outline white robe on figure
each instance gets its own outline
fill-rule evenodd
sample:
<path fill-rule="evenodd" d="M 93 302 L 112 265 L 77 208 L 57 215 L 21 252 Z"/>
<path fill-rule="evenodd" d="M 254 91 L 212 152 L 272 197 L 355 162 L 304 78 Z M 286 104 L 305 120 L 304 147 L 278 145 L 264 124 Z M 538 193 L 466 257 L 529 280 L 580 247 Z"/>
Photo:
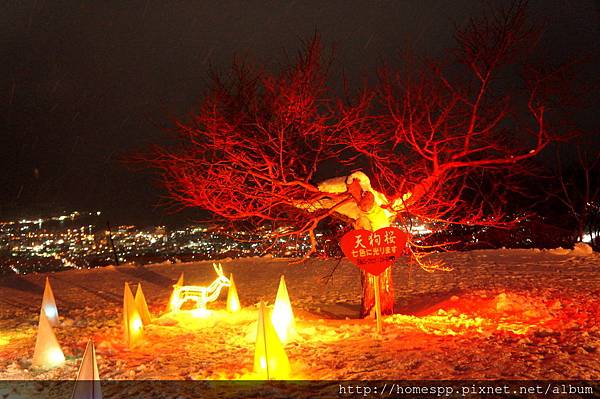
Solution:
<path fill-rule="evenodd" d="M 336 212 L 349 218 L 355 220 L 353 228 L 370 230 L 374 231 L 378 229 L 390 226 L 390 222 L 393 218 L 395 213 L 383 208 L 382 205 L 388 205 L 389 202 L 384 194 L 373 189 L 370 183 L 370 179 L 362 172 L 358 171 L 353 173 L 346 177 L 338 177 L 326 180 L 318 184 L 319 191 L 327 193 L 340 194 L 344 193 L 348 191 L 348 186 L 354 179 L 358 180 L 362 191 L 372 193 L 374 198 L 374 204 L 372 208 L 366 212 L 360 209 L 356 201 L 350 201 L 336 208 Z M 337 204 L 337 200 L 328 198 L 319 200 L 301 207 L 310 211 L 314 211 L 320 209 L 330 209 Z"/>

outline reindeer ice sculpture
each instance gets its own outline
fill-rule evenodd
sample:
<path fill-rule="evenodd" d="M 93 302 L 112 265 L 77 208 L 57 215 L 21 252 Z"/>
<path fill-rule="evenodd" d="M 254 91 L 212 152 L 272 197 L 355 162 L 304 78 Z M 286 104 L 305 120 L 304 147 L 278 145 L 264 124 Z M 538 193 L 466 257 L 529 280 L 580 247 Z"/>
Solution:
<path fill-rule="evenodd" d="M 213 266 L 218 276 L 209 286 L 177 285 L 173 285 L 174 289 L 171 301 L 171 311 L 176 312 L 180 310 L 182 305 L 189 300 L 195 302 L 196 306 L 193 312 L 196 315 L 203 316 L 207 314 L 206 303 L 215 301 L 218 297 L 222 288 L 231 286 L 229 278 L 224 275 L 222 267 L 220 263 L 218 265 L 213 262 Z"/>

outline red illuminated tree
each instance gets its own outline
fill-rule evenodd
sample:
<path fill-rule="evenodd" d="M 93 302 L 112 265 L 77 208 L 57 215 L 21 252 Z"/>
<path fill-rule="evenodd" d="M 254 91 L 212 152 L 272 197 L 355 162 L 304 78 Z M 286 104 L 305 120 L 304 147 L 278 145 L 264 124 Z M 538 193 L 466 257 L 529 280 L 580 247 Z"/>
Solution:
<path fill-rule="evenodd" d="M 377 87 L 363 89 L 355 99 L 342 101 L 329 84 L 328 64 L 323 62 L 319 40 L 313 40 L 291 65 L 276 73 L 258 72 L 236 64 L 228 77 L 215 76 L 198 111 L 187 122 L 176 121 L 176 140 L 174 146 L 156 148 L 149 162 L 163 173 L 164 183 L 172 199 L 186 207 L 201 207 L 226 220 L 250 222 L 257 226 L 270 222 L 274 229 L 270 238 L 308 234 L 314 251 L 316 240 L 314 231 L 322 220 L 334 218 L 372 229 L 385 222 L 376 218 L 385 215 L 388 224 L 395 221 L 408 228 L 414 219 L 434 223 L 436 230 L 454 224 L 508 224 L 501 206 L 507 190 L 514 188 L 511 179 L 524 171 L 523 162 L 539 153 L 556 135 L 548 124 L 546 76 L 525 63 L 535 47 L 537 33 L 525 24 L 525 7 L 517 3 L 513 8 L 472 21 L 456 34 L 457 45 L 445 62 L 422 61 L 384 68 Z M 384 314 L 392 313 L 394 301 L 390 269 L 381 277 L 382 309 Z M 363 274 L 363 301 L 361 315 L 366 316 L 373 306 L 372 281 Z M 410 243 L 410 254 L 426 269 L 435 268 L 419 250 L 425 241 Z M 343 177 L 320 184 L 323 178 L 349 174 L 360 169 L 356 181 Z"/>

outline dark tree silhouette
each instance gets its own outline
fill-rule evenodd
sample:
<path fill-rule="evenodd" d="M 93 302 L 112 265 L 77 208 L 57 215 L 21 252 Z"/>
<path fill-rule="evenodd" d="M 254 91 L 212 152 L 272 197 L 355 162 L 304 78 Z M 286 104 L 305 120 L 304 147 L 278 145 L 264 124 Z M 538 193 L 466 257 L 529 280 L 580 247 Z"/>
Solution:
<path fill-rule="evenodd" d="M 581 134 L 570 141 L 565 145 L 557 146 L 556 157 L 553 167 L 553 172 L 554 183 L 547 192 L 558 201 L 566 211 L 573 234 L 572 241 L 582 241 L 588 236 L 595 249 L 600 245 L 600 151 L 598 151 L 598 134 Z M 565 162 L 566 158 L 570 162 Z"/>

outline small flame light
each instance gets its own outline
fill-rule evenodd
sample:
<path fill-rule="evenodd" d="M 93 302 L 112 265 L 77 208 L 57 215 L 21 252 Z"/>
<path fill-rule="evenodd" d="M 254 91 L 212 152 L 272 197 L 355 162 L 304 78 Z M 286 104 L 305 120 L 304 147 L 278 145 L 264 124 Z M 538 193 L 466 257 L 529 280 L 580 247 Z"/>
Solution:
<path fill-rule="evenodd" d="M 50 320 L 55 318 L 58 316 L 56 307 L 50 306 L 45 306 L 44 309 L 44 313 L 45 311 L 46 315 Z"/>
<path fill-rule="evenodd" d="M 44 311 L 40 311 L 40 316 L 35 347 L 32 362 L 32 367 L 45 368 L 51 368 L 59 366 L 63 364 L 65 360 L 64 355 L 57 340 L 51 325 Z"/>
<path fill-rule="evenodd" d="M 63 364 L 65 360 L 65 359 L 64 355 L 61 349 L 59 348 L 53 348 L 47 352 L 47 365 L 50 367 L 55 367 Z"/>
<path fill-rule="evenodd" d="M 142 329 L 143 324 L 140 317 L 134 317 L 132 321 L 131 322 L 131 329 L 135 332 L 137 333 L 138 332 Z"/>

